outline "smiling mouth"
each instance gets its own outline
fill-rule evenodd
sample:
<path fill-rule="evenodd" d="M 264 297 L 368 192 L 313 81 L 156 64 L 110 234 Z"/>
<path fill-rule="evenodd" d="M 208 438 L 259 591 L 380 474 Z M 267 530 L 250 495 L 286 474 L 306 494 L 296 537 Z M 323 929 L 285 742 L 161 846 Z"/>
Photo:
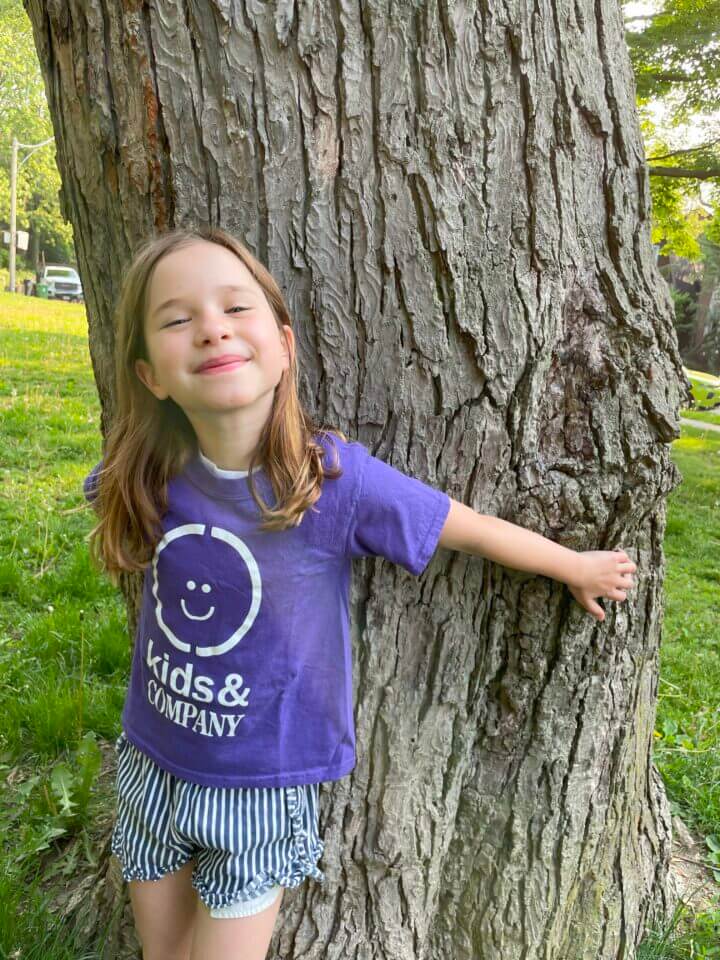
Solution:
<path fill-rule="evenodd" d="M 184 598 L 181 598 L 181 605 L 182 609 L 185 614 L 189 619 L 198 621 L 208 619 L 213 613 L 215 608 L 213 605 L 210 609 L 205 615 L 194 615 L 189 612 L 186 607 Z"/>
<path fill-rule="evenodd" d="M 247 363 L 248 359 L 243 358 L 209 366 L 197 371 L 200 374 L 210 374 L 217 373 L 234 369 Z"/>

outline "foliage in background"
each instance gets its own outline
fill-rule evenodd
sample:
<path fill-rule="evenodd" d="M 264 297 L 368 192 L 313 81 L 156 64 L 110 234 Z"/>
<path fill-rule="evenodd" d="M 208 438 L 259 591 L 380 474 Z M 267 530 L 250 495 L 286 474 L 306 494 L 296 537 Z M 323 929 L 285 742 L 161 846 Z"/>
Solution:
<path fill-rule="evenodd" d="M 12 139 L 14 134 L 21 143 L 34 144 L 53 136 L 53 129 L 48 110 L 44 85 L 35 50 L 31 25 L 20 0 L 0 0 L 0 219 L 7 230 L 10 217 L 10 174 Z M 55 158 L 54 143 L 34 151 L 18 170 L 17 193 L 17 229 L 37 231 L 41 248 L 46 248 L 48 261 L 74 262 L 72 227 L 61 215 L 59 199 L 61 182 Z M 0 245 L 0 265 L 7 266 L 8 248 Z M 19 164 L 27 152 L 21 150 L 17 158 Z"/>
<path fill-rule="evenodd" d="M 670 145 L 668 135 L 657 131 L 646 108 L 653 99 L 672 104 L 671 128 L 684 123 L 698 123 L 720 108 L 720 43 L 717 26 L 720 21 L 720 0 L 661 0 L 655 13 L 644 17 L 626 16 L 626 40 L 634 72 L 646 151 L 654 166 L 681 166 L 694 169 L 720 168 L 720 137 L 711 135 L 710 125 L 703 145 L 689 149 Z M 0 0 L 0 220 L 9 223 L 9 177 L 11 142 L 14 133 L 22 143 L 38 143 L 53 135 L 30 22 L 20 0 Z M 48 260 L 74 261 L 71 224 L 62 218 L 58 196 L 61 186 L 52 144 L 35 152 L 20 169 L 18 187 L 18 228 L 38 230 L 41 246 L 51 251 Z M 699 181 L 686 178 L 681 180 L 652 176 L 650 184 L 653 206 L 653 240 L 664 239 L 667 250 L 692 259 L 699 259 L 698 232 L 701 227 L 696 218 L 683 215 L 683 203 L 700 201 Z M 720 207 L 720 191 L 715 191 L 709 204 L 716 213 Z M 6 266 L 7 251 L 0 247 L 0 266 Z"/>
<path fill-rule="evenodd" d="M 674 308 L 674 312 L 675 318 L 674 323 L 678 334 L 687 334 L 692 331 L 694 324 L 697 307 L 695 299 L 688 293 L 678 290 L 670 285 L 669 291 Z"/>
<path fill-rule="evenodd" d="M 695 261 L 703 260 L 707 253 L 701 249 L 699 238 L 708 225 L 708 218 L 717 218 L 720 210 L 720 139 L 716 115 L 720 107 L 720 0 L 658 0 L 652 13 L 625 15 L 626 39 L 636 82 L 636 99 L 650 172 L 650 189 L 652 204 L 652 241 L 663 244 L 662 251 Z M 661 131 L 652 117 L 652 106 L 660 103 L 670 112 Z M 698 144 L 690 147 L 684 138 L 688 125 L 701 131 Z M 674 171 L 673 175 L 659 175 L 661 170 Z M 711 189 L 700 190 L 703 183 L 711 185 Z"/>
<path fill-rule="evenodd" d="M 629 29 L 626 38 L 635 76 L 638 99 L 645 102 L 653 98 L 678 97 L 674 120 L 677 124 L 692 122 L 696 115 L 717 110 L 720 106 L 720 39 L 718 33 L 720 18 L 720 0 L 662 0 L 651 14 L 625 16 L 626 25 L 642 24 L 641 30 Z M 715 164 L 720 160 L 720 153 L 715 152 Z"/>
<path fill-rule="evenodd" d="M 650 187 L 652 211 L 651 242 L 662 245 L 661 253 L 672 253 L 697 263 L 704 258 L 700 243 L 700 239 L 707 229 L 710 221 L 701 204 L 700 187 L 699 181 L 681 178 L 650 177 Z M 651 120 L 642 119 L 641 127 L 645 140 L 651 151 L 666 154 L 670 149 L 668 143 L 654 134 L 655 127 Z M 720 191 L 717 191 L 715 216 L 720 209 Z"/>

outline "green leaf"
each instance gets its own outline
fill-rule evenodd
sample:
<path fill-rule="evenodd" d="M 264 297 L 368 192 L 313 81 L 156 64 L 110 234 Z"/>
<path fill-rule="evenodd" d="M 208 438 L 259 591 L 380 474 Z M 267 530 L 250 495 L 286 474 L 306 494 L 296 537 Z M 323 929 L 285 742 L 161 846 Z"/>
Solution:
<path fill-rule="evenodd" d="M 62 815 L 71 815 L 76 805 L 72 799 L 73 775 L 71 770 L 65 761 L 62 761 L 53 768 L 50 781 L 53 794 L 59 802 L 60 806 L 60 811 Z"/>
<path fill-rule="evenodd" d="M 718 853 L 720 853 L 720 840 L 715 834 L 711 834 L 707 836 L 706 835 L 705 840 L 706 844 L 711 851 Z"/>

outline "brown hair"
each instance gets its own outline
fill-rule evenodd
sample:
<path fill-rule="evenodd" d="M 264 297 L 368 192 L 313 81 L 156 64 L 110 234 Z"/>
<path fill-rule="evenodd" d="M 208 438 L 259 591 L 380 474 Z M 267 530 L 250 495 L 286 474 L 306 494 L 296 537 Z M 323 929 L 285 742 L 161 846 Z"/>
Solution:
<path fill-rule="evenodd" d="M 115 373 L 117 415 L 107 437 L 93 506 L 100 519 L 88 536 L 90 557 L 117 584 L 120 573 L 143 570 L 163 533 L 159 520 L 167 509 L 167 483 L 199 451 L 196 433 L 181 407 L 170 397 L 159 401 L 140 380 L 135 369 L 135 359 L 149 360 L 143 331 L 153 270 L 165 254 L 201 240 L 219 244 L 237 255 L 261 287 L 279 327 L 292 324 L 283 295 L 269 272 L 238 239 L 220 228 L 202 225 L 191 228 L 179 228 L 146 240 L 136 252 L 124 279 L 115 314 Z M 319 499 L 324 476 L 335 478 L 343 472 L 336 466 L 329 469 L 322 466 L 323 446 L 314 440 L 314 434 L 334 434 L 347 441 L 345 435 L 334 427 L 319 426 L 301 404 L 298 394 L 295 350 L 276 388 L 271 411 L 251 460 L 248 475 L 249 488 L 262 516 L 261 530 L 272 531 L 299 525 L 306 510 Z M 262 464 L 276 496 L 276 508 L 269 508 L 256 491 L 252 470 Z"/>

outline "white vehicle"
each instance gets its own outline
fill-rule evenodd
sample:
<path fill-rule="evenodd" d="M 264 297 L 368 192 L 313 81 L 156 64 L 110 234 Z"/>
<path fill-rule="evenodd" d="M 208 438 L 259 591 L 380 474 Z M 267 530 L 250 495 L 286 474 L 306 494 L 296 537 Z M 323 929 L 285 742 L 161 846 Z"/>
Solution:
<path fill-rule="evenodd" d="M 46 265 L 39 281 L 47 285 L 49 299 L 63 299 L 73 302 L 84 302 L 83 288 L 78 273 L 73 267 L 64 265 Z"/>

